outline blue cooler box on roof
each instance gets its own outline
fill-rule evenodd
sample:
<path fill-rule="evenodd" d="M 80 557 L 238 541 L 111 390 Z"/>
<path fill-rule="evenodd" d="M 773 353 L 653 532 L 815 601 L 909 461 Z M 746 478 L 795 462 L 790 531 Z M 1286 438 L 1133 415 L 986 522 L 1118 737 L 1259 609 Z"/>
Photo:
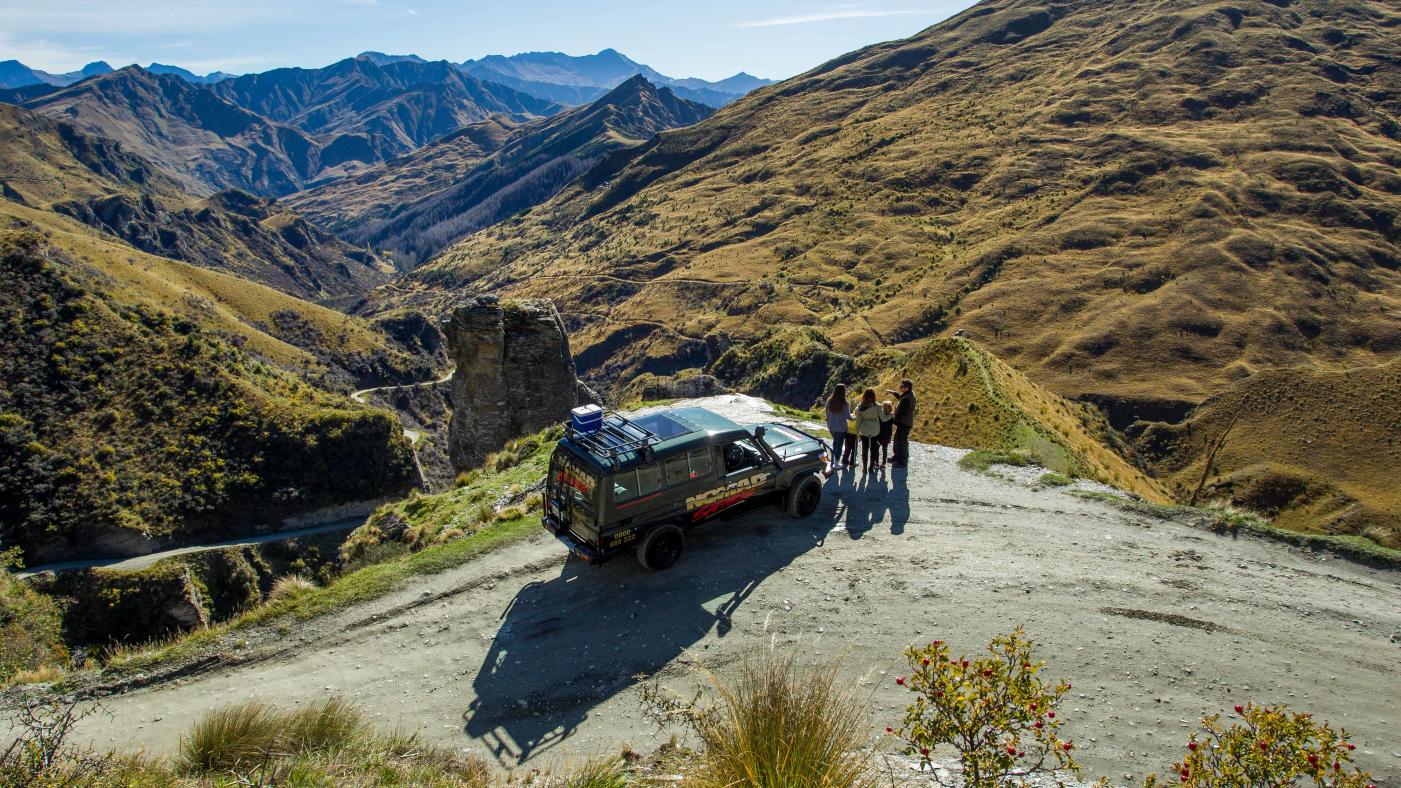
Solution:
<path fill-rule="evenodd" d="M 600 406 L 591 404 L 574 408 L 571 412 L 571 426 L 574 431 L 584 434 L 596 432 L 603 426 L 604 411 Z"/>

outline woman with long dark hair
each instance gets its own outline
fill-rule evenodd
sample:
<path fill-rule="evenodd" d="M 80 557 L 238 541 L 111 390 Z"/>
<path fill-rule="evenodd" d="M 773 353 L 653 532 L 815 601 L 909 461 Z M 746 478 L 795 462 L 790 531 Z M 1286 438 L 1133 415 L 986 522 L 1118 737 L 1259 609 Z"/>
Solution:
<path fill-rule="evenodd" d="M 832 434 L 832 444 L 831 471 L 842 463 L 842 456 L 847 442 L 848 422 L 852 415 L 847 397 L 847 392 L 845 384 L 837 384 L 834 388 L 832 394 L 827 398 L 825 410 L 827 430 Z"/>

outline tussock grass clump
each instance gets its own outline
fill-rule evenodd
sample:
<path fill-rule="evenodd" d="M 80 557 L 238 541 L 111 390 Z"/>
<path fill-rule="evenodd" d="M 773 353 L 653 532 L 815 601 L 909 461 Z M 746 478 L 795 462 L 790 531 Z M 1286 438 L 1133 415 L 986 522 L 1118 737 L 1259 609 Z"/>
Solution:
<path fill-rule="evenodd" d="M 50 664 L 44 664 L 32 670 L 20 670 L 9 677 L 8 683 L 14 685 L 55 683 L 64 677 L 65 671 L 60 667 Z"/>
<path fill-rule="evenodd" d="M 629 784 L 627 767 L 622 759 L 614 757 L 591 759 L 578 766 L 570 766 L 563 770 L 564 774 L 558 777 L 546 776 L 542 782 L 542 788 L 553 786 L 560 788 L 626 788 Z"/>
<path fill-rule="evenodd" d="M 358 708 L 343 699 L 333 697 L 290 712 L 279 711 L 260 703 L 246 703 L 215 710 L 204 715 L 181 740 L 180 753 L 183 770 L 191 775 L 238 769 L 276 757 L 328 751 L 345 748 L 368 739 L 372 734 L 371 728 Z"/>
<path fill-rule="evenodd" d="M 1044 486 L 1058 487 L 1067 486 L 1073 484 L 1074 480 L 1066 475 L 1054 472 L 1047 472 L 1038 478 L 1038 483 Z"/>
<path fill-rule="evenodd" d="M 258 703 L 246 703 L 209 712 L 197 721 L 180 743 L 180 753 L 184 770 L 193 775 L 232 769 L 264 760 L 275 751 L 283 717 L 266 705 Z"/>
<path fill-rule="evenodd" d="M 293 711 L 281 711 L 261 703 L 244 703 L 210 712 L 200 719 L 183 738 L 176 760 L 108 757 L 112 763 L 122 765 L 123 779 L 113 785 L 152 785 L 183 784 L 178 776 L 216 784 L 299 785 L 367 786 L 378 785 L 451 786 L 462 788 L 481 788 L 493 784 L 491 770 L 482 761 L 420 742 L 416 735 L 395 731 L 386 734 L 376 731 L 358 708 L 344 699 L 332 697 Z"/>
<path fill-rule="evenodd" d="M 873 751 L 869 736 L 865 702 L 852 684 L 843 680 L 835 663 L 798 667 L 795 653 L 781 656 L 767 649 L 743 661 L 732 679 L 710 676 L 710 697 L 681 702 L 665 699 L 656 687 L 644 691 L 644 699 L 669 719 L 680 719 L 698 738 L 703 756 L 687 785 L 715 788 L 743 785 L 766 786 L 808 786 L 812 788 L 840 788 L 876 786 L 870 767 Z"/>
<path fill-rule="evenodd" d="M 491 503 L 484 501 L 480 501 L 475 504 L 471 511 L 471 519 L 477 523 L 489 523 L 495 519 L 495 511 Z"/>
<path fill-rule="evenodd" d="M 334 749 L 346 746 L 367 732 L 368 725 L 360 711 L 351 703 L 338 697 L 332 697 L 323 701 L 314 703 L 284 716 L 281 740 L 291 752 L 303 752 Z"/>
<path fill-rule="evenodd" d="M 268 594 L 268 600 L 294 596 L 309 591 L 317 587 L 316 583 L 305 575 L 297 574 L 289 574 L 278 578 L 273 584 Z"/>
<path fill-rule="evenodd" d="M 483 469 L 488 472 L 500 472 L 508 470 L 528 460 L 545 445 L 553 443 L 559 437 L 553 428 L 540 434 L 523 437 L 510 441 L 500 450 L 488 456 L 483 464 Z"/>
<path fill-rule="evenodd" d="M 495 520 L 499 522 L 508 522 L 521 519 L 527 514 L 527 507 L 523 505 L 514 505 L 505 507 L 495 513 Z"/>

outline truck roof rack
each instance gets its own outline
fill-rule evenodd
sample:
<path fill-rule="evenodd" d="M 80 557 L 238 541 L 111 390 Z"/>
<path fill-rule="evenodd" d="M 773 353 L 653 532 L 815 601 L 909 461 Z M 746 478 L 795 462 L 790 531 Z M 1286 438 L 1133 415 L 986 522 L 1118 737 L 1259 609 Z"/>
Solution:
<path fill-rule="evenodd" d="M 663 437 L 617 412 L 609 410 L 604 412 L 601 424 L 596 430 L 585 432 L 577 430 L 572 426 L 566 426 L 566 437 L 598 458 L 616 467 L 623 455 L 634 454 L 641 457 L 648 448 L 662 441 Z"/>

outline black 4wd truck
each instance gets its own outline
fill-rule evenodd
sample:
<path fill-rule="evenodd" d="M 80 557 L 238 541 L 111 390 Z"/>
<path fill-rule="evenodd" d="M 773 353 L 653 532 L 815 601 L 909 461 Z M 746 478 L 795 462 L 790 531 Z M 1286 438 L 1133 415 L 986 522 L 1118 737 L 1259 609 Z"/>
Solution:
<path fill-rule="evenodd" d="M 603 413 L 583 430 L 572 424 L 552 455 L 546 487 L 544 526 L 575 554 L 591 563 L 600 563 L 626 551 L 634 551 L 643 567 L 658 571 L 674 565 L 684 550 L 686 530 L 722 514 L 776 500 L 794 517 L 808 517 L 819 505 L 828 450 L 825 442 L 794 427 L 778 424 L 743 426 L 703 408 L 673 408 L 630 419 L 613 412 Z"/>

